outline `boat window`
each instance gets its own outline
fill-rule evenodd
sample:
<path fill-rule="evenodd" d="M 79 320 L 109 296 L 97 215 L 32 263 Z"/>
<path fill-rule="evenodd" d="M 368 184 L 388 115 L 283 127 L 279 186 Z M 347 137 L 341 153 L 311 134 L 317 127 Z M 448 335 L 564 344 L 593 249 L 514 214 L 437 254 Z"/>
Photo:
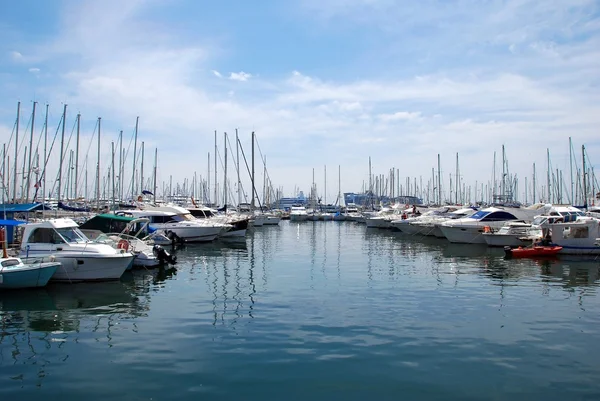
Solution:
<path fill-rule="evenodd" d="M 15 266 L 19 265 L 20 263 L 18 259 L 8 259 L 1 262 L 2 267 L 6 267 Z"/>
<path fill-rule="evenodd" d="M 68 227 L 64 228 L 59 228 L 55 230 L 66 242 L 71 243 L 79 243 L 88 241 L 85 236 L 78 228 L 72 227 Z"/>
<path fill-rule="evenodd" d="M 29 236 L 28 243 L 35 243 L 56 244 L 65 242 L 55 230 L 50 228 L 39 227 L 41 228 L 35 228 Z"/>
<path fill-rule="evenodd" d="M 532 225 L 540 225 L 547 221 L 547 219 L 546 217 L 538 216 L 539 217 L 535 217 L 532 223 Z"/>
<path fill-rule="evenodd" d="M 470 218 L 474 219 L 479 220 L 483 218 L 489 214 L 491 213 L 489 211 L 485 211 L 481 210 L 483 211 L 479 211 L 470 216 Z"/>
<path fill-rule="evenodd" d="M 513 215 L 507 212 L 501 211 L 496 211 L 498 212 L 493 212 L 489 214 L 482 219 L 481 220 L 482 222 L 495 221 L 499 221 L 516 220 L 517 218 Z"/>
<path fill-rule="evenodd" d="M 589 230 L 588 226 L 584 226 L 582 227 L 568 227 L 563 230 L 563 238 L 565 239 L 582 238 L 589 238 Z"/>
<path fill-rule="evenodd" d="M 171 221 L 171 216 L 152 216 L 151 218 L 153 223 L 157 223 L 159 224 L 166 223 L 170 221 Z"/>
<path fill-rule="evenodd" d="M 191 221 L 195 221 L 196 219 L 192 214 L 188 213 L 179 215 L 182 219 L 182 220 Z"/>

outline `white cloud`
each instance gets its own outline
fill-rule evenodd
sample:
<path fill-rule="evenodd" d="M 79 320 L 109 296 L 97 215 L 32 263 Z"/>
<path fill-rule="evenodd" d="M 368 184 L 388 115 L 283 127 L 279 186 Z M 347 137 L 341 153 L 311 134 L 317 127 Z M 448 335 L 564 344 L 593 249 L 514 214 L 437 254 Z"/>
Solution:
<path fill-rule="evenodd" d="M 518 0 L 505 13 L 499 3 L 494 3 L 489 15 L 461 4 L 456 10 L 425 2 L 423 13 L 414 13 L 416 5 L 407 5 L 408 11 L 397 10 L 392 1 L 360 0 L 319 2 L 323 7 L 349 5 L 349 9 L 330 13 L 329 19 L 344 18 L 355 21 L 351 6 L 358 3 L 364 12 L 360 24 L 370 25 L 389 19 L 390 36 L 397 34 L 396 28 L 409 37 L 412 28 L 444 21 L 442 32 L 432 39 L 437 43 L 470 37 L 453 48 L 458 54 L 473 41 L 499 45 L 505 58 L 508 49 L 514 53 L 504 60 L 484 52 L 485 64 L 470 65 L 470 59 L 462 65 L 446 69 L 439 67 L 415 74 L 403 74 L 372 62 L 384 72 L 356 74 L 362 78 L 342 78 L 319 71 L 312 74 L 256 71 L 254 75 L 241 71 L 217 80 L 197 71 L 207 71 L 215 56 L 210 45 L 180 42 L 169 37 L 169 29 L 149 29 L 139 15 L 146 3 L 128 1 L 124 11 L 97 1 L 76 7 L 77 15 L 64 16 L 70 23 L 48 46 L 40 45 L 47 62 L 71 56 L 55 86 L 39 87 L 49 95 L 54 113 L 63 99 L 81 111 L 89 121 L 102 114 L 107 138 L 120 129 L 130 132 L 136 116 L 140 115 L 140 138 L 146 141 L 147 150 L 159 147 L 159 180 L 180 180 L 191 171 L 206 172 L 206 153 L 212 152 L 214 130 L 233 132 L 235 126 L 247 145 L 250 131 L 256 131 L 263 151 L 268 157 L 270 174 L 276 186 L 283 185 L 287 194 L 295 184 L 307 189 L 312 166 L 323 164 L 342 165 L 343 190 L 357 190 L 366 177 L 367 157 L 373 156 L 374 171 L 384 171 L 393 165 L 409 176 L 429 175 L 438 153 L 442 153 L 442 163 L 453 165 L 455 151 L 461 154 L 461 167 L 466 181 L 489 180 L 492 154 L 505 143 L 512 170 L 529 175 L 532 161 L 544 162 L 546 147 L 564 152 L 567 136 L 573 135 L 576 143 L 595 142 L 600 117 L 594 107 L 600 100 L 594 82 L 598 85 L 599 42 L 595 38 L 574 43 L 552 42 L 543 37 L 544 28 L 523 20 L 518 3 L 538 7 L 556 27 L 568 26 L 573 19 L 567 12 L 562 17 L 550 7 Z M 433 57 L 424 63 L 437 63 L 435 48 L 424 50 Z M 491 31 L 479 30 L 491 21 Z M 210 70 L 215 77 L 224 77 L 218 70 Z M 442 36 L 456 28 L 456 34 Z M 240 86 L 231 81 L 247 82 Z M 580 0 L 573 4 L 590 4 Z"/>
<path fill-rule="evenodd" d="M 231 80 L 244 82 L 251 78 L 253 76 L 250 74 L 242 71 L 238 73 L 233 72 L 231 73 L 230 74 L 229 79 Z"/>
<path fill-rule="evenodd" d="M 23 60 L 23 56 L 20 52 L 16 51 L 11 51 L 10 54 L 11 59 L 14 61 L 21 61 Z"/>
<path fill-rule="evenodd" d="M 40 69 L 35 67 L 31 67 L 33 68 L 29 68 L 28 70 L 30 73 L 37 74 L 40 72 Z"/>
<path fill-rule="evenodd" d="M 397 112 L 390 114 L 382 114 L 378 115 L 379 119 L 386 122 L 397 121 L 406 120 L 404 121 L 417 119 L 421 116 L 421 112 L 413 112 L 399 111 L 401 112 Z"/>

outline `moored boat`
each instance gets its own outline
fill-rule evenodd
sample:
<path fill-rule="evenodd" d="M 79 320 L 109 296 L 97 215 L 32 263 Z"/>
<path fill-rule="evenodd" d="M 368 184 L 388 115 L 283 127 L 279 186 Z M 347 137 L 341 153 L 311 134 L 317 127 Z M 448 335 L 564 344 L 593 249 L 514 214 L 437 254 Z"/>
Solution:
<path fill-rule="evenodd" d="M 20 257 L 53 257 L 61 264 L 50 280 L 71 282 L 84 281 L 97 281 L 118 280 L 129 266 L 133 263 L 134 254 L 121 249 L 116 249 L 106 244 L 102 244 L 91 241 L 79 230 L 77 223 L 68 218 L 58 218 L 35 223 L 29 223 L 25 225 L 22 242 L 19 253 Z"/>
<path fill-rule="evenodd" d="M 513 248 L 507 246 L 504 249 L 506 257 L 519 258 L 531 258 L 556 257 L 561 250 L 563 250 L 561 246 L 552 245 L 548 246 L 537 246 L 522 248 L 524 247 Z"/>
<path fill-rule="evenodd" d="M 0 290 L 44 287 L 55 273 L 61 262 L 40 262 L 25 263 L 19 258 L 9 257 L 11 258 L 0 258 Z"/>

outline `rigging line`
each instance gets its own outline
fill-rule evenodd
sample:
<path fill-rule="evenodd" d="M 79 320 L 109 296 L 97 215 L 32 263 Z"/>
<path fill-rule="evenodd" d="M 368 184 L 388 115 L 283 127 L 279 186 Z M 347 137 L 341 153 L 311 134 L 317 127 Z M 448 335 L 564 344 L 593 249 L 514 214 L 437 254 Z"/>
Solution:
<path fill-rule="evenodd" d="M 217 153 L 218 159 L 220 162 L 222 170 L 224 170 L 224 162 L 221 157 L 221 155 L 217 147 Z M 234 195 L 231 185 L 228 185 L 228 196 L 229 196 L 232 198 L 230 199 L 234 199 L 233 195 Z M 230 151 L 232 148 L 231 144 L 229 141 L 229 136 L 227 136 L 227 140 L 230 147 Z M 237 173 L 237 167 L 236 163 L 234 163 L 236 171 Z M 243 190 L 242 192 L 245 194 L 245 193 Z M 240 185 L 241 187 L 241 183 L 240 181 Z"/>
<path fill-rule="evenodd" d="M 272 187 L 272 182 L 270 178 L 270 176 L 267 169 L 266 168 L 266 162 L 261 150 L 260 145 L 256 136 L 255 135 L 255 139 L 259 152 L 259 153 L 263 162 L 264 168 L 265 166 L 264 170 L 266 173 L 267 182 L 268 182 L 271 189 L 269 194 L 274 196 L 275 198 L 275 194 Z"/>
<path fill-rule="evenodd" d="M 43 122 L 41 130 L 36 145 L 36 152 L 40 153 L 39 152 L 39 147 L 41 143 L 41 141 L 44 136 L 45 131 L 46 127 L 46 121 L 44 118 L 44 124 Z"/>
<path fill-rule="evenodd" d="M 96 120 L 96 123 L 91 137 L 89 143 L 88 148 L 85 154 L 86 165 L 89 155 L 89 153 L 91 149 L 91 147 L 94 141 L 94 138 L 96 134 L 98 126 L 98 120 Z M 79 180 L 84 180 L 84 178 L 82 174 L 79 178 Z M 77 182 L 77 187 L 80 187 L 81 182 Z M 86 167 L 87 169 L 87 164 Z"/>
<path fill-rule="evenodd" d="M 124 155 L 123 156 L 122 165 L 123 171 L 123 175 L 125 175 L 125 168 L 124 166 L 126 165 L 127 157 L 130 151 L 133 141 L 135 134 L 135 127 L 134 130 L 130 137 L 130 140 L 127 147 Z M 129 186 L 124 186 L 125 182 L 125 181 L 121 179 L 121 184 L 124 188 L 130 188 L 132 183 L 130 179 L 128 185 Z M 131 194 L 132 198 L 135 194 Z"/>
<path fill-rule="evenodd" d="M 15 118 L 15 124 L 14 122 L 13 127 L 9 141 L 7 145 L 7 149 L 10 149 L 10 146 L 12 142 L 12 140 L 14 136 L 15 135 L 17 122 Z"/>
<path fill-rule="evenodd" d="M 238 167 L 238 165 L 237 160 L 235 164 L 234 162 L 235 168 L 235 169 L 238 175 L 240 174 Z M 239 185 L 242 189 L 243 194 L 245 195 L 245 192 L 243 190 L 243 186 L 240 179 Z M 229 140 L 229 136 L 227 136 L 227 141 L 230 147 L 230 149 L 233 149 Z"/>
<path fill-rule="evenodd" d="M 56 131 L 51 144 L 50 149 L 49 149 L 45 159 L 44 164 L 43 170 L 41 175 L 40 180 L 42 180 L 46 174 L 46 172 L 51 153 L 57 138 L 63 119 L 63 115 L 61 113 L 61 117 L 57 126 Z M 51 193 L 53 193 L 54 189 L 55 184 L 56 186 L 56 180 L 51 188 L 50 194 Z M 44 194 L 45 198 L 46 194 Z"/>
<path fill-rule="evenodd" d="M 21 143 L 19 147 L 19 154 L 21 151 L 28 142 L 26 139 L 26 137 L 24 137 L 24 139 Z M 23 131 L 25 134 L 26 136 L 27 134 L 27 130 L 28 132 L 31 122 L 32 117 L 31 114 L 28 122 L 27 125 Z M 24 157 L 26 156 L 25 154 Z"/>
<path fill-rule="evenodd" d="M 251 178 L 251 174 L 245 155 L 245 151 L 244 153 L 243 148 L 239 139 L 238 137 L 238 142 L 240 146 L 240 150 L 241 150 L 244 161 L 247 168 L 248 173 Z M 255 186 L 253 186 L 252 190 L 255 194 L 261 210 L 262 210 L 262 205 L 259 197 Z"/>

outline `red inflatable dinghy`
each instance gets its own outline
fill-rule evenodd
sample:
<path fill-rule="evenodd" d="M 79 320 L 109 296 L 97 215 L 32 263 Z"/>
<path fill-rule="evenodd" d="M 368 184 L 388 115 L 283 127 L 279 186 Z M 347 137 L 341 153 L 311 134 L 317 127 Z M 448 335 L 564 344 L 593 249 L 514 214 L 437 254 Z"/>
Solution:
<path fill-rule="evenodd" d="M 532 246 L 534 247 L 521 248 L 523 247 L 515 248 L 505 247 L 506 256 L 516 258 L 526 258 L 549 257 L 553 257 L 557 255 L 562 248 L 561 246 Z"/>

